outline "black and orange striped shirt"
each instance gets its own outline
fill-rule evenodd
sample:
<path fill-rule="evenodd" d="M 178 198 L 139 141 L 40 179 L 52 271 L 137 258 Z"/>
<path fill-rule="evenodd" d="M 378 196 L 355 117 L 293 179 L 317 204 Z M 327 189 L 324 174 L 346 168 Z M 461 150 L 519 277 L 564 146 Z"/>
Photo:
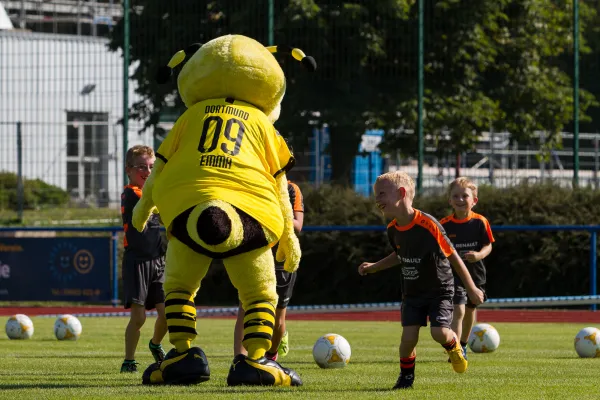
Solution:
<path fill-rule="evenodd" d="M 166 241 L 160 231 L 160 223 L 158 214 L 152 214 L 148 220 L 145 228 L 143 232 L 137 231 L 132 225 L 132 217 L 133 209 L 143 193 L 139 187 L 131 185 L 126 185 L 121 195 L 121 212 L 125 235 L 124 236 L 124 257 L 129 257 L 141 260 L 148 260 L 157 258 L 163 256 L 166 252 Z"/>
<path fill-rule="evenodd" d="M 495 242 L 490 225 L 486 218 L 481 215 L 471 211 L 465 219 L 459 220 L 453 214 L 444 218 L 440 221 L 457 251 L 460 256 L 464 259 L 463 255 L 467 252 L 472 251 L 480 251 L 486 245 Z M 486 270 L 482 259 L 474 263 L 470 263 L 464 260 L 474 282 L 478 286 L 485 285 L 486 281 Z M 462 281 L 458 280 L 457 283 L 462 285 Z M 456 275 L 454 279 L 459 279 Z"/>
<path fill-rule="evenodd" d="M 432 216 L 415 209 L 415 214 L 411 223 L 400 227 L 394 219 L 388 226 L 387 231 L 389 241 L 395 251 L 401 265 L 403 278 L 402 287 L 403 295 L 409 297 L 436 297 L 442 295 L 452 295 L 454 291 L 454 282 L 451 264 L 447 258 L 453 253 L 454 249 L 452 244 L 439 222 Z"/>

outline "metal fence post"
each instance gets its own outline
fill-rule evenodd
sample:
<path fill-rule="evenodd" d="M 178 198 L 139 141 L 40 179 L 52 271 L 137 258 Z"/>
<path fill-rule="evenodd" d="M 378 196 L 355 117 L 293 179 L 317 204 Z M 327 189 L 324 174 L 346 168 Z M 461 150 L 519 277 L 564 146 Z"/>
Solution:
<path fill-rule="evenodd" d="M 597 231 L 593 230 L 589 233 L 591 234 L 590 239 L 590 295 L 595 296 L 597 293 Z M 594 304 L 590 307 L 593 311 L 597 311 L 597 306 L 598 305 Z"/>
<path fill-rule="evenodd" d="M 16 124 L 17 146 L 17 189 L 18 219 L 21 224 L 23 221 L 24 197 L 23 167 L 22 142 L 22 122 L 18 121 Z"/>
<path fill-rule="evenodd" d="M 112 242 L 112 255 L 113 260 L 112 264 L 113 264 L 112 268 L 113 286 L 113 294 L 112 303 L 113 307 L 117 307 L 119 302 L 118 283 L 118 233 L 115 229 L 111 232 Z"/>

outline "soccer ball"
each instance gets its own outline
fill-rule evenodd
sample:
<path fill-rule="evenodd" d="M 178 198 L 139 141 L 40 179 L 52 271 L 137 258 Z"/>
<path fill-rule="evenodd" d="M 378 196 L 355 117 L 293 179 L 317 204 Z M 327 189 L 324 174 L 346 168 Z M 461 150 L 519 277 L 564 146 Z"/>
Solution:
<path fill-rule="evenodd" d="M 583 358 L 589 358 L 600 357 L 600 330 L 594 327 L 587 327 L 580 330 L 576 336 L 574 342 L 575 349 L 578 355 Z"/>
<path fill-rule="evenodd" d="M 82 326 L 79 320 L 75 317 L 69 314 L 65 314 L 58 317 L 54 325 L 54 331 L 55 335 L 58 340 L 77 340 L 80 336 L 82 332 Z"/>
<path fill-rule="evenodd" d="M 7 336 L 11 339 L 27 339 L 31 338 L 34 332 L 34 327 L 32 322 L 30 318 L 23 314 L 18 314 L 10 317 L 7 322 L 5 328 Z"/>
<path fill-rule="evenodd" d="M 347 340 L 338 334 L 330 333 L 319 338 L 316 342 L 313 348 L 313 356 L 316 363 L 322 368 L 342 368 L 346 366 L 350 360 L 351 354 L 351 348 Z"/>
<path fill-rule="evenodd" d="M 500 336 L 496 329 L 491 325 L 483 323 L 479 323 L 474 326 L 468 339 L 468 344 L 471 350 L 476 353 L 487 353 L 495 351 L 499 347 L 500 341 Z"/>

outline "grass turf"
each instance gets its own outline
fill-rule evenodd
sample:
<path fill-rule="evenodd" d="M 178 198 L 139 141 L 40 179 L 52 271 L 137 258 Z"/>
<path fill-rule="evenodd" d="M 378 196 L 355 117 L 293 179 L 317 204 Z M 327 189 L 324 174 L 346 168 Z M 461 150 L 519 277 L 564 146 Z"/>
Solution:
<path fill-rule="evenodd" d="M 0 341 L 2 352 L 0 372 L 0 398 L 55 399 L 75 398 L 148 399 L 158 398 L 173 399 L 201 398 L 270 399 L 365 399 L 369 398 L 448 399 L 600 399 L 600 359 L 579 359 L 573 349 L 573 340 L 579 329 L 593 324 L 516 324 L 512 323 L 494 324 L 502 338 L 498 352 L 487 354 L 469 354 L 469 370 L 464 375 L 453 372 L 441 347 L 431 339 L 428 328 L 422 328 L 417 353 L 415 389 L 400 392 L 391 390 L 399 372 L 398 347 L 401 331 L 400 322 L 288 321 L 291 350 L 287 357 L 280 360 L 284 366 L 296 369 L 304 381 L 304 386 L 297 388 L 226 387 L 226 378 L 232 355 L 232 340 L 234 321 L 230 319 L 202 319 L 198 324 L 200 339 L 195 342 L 204 349 L 210 362 L 211 380 L 198 385 L 179 387 L 166 386 L 152 387 L 141 385 L 141 371 L 153 361 L 146 345 L 150 338 L 154 319 L 149 317 L 143 329 L 136 358 L 140 364 L 140 374 L 119 374 L 123 355 L 123 339 L 127 318 L 81 318 L 84 333 L 77 342 L 58 342 L 53 335 L 53 318 L 33 317 L 35 332 L 32 339 L 25 341 L 10 341 L 4 334 Z M 352 345 L 352 359 L 345 369 L 322 370 L 313 362 L 311 349 L 318 336 L 331 332 L 343 335 Z M 1 317 L 0 322 L 6 323 L 7 317 Z"/>

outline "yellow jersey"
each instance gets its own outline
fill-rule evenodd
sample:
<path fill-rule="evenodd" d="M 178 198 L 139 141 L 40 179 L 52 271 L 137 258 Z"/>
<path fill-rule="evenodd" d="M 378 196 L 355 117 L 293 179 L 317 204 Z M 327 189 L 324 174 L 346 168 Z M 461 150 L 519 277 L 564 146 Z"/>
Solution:
<path fill-rule="evenodd" d="M 156 156 L 167 164 L 155 182 L 152 195 L 154 203 L 160 211 L 164 226 L 169 227 L 175 217 L 195 205 L 211 200 L 219 199 L 227 202 L 249 214 L 278 237 L 283 233 L 284 221 L 278 198 L 278 190 L 275 178 L 290 169 L 294 163 L 294 158 L 286 143 L 263 112 L 250 104 L 232 99 L 211 99 L 195 104 L 180 116 L 158 150 Z"/>

